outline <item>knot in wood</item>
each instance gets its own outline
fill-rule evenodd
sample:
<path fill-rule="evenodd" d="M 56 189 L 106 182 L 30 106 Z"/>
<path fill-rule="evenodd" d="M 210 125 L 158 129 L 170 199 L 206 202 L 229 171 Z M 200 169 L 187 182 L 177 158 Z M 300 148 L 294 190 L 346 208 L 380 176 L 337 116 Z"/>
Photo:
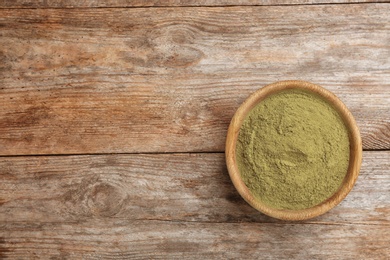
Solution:
<path fill-rule="evenodd" d="M 87 204 L 90 210 L 93 215 L 104 216 L 112 216 L 117 214 L 121 209 L 123 205 L 126 195 L 120 189 L 115 187 L 110 184 L 104 183 L 100 183 L 92 187 L 91 191 L 87 193 Z"/>

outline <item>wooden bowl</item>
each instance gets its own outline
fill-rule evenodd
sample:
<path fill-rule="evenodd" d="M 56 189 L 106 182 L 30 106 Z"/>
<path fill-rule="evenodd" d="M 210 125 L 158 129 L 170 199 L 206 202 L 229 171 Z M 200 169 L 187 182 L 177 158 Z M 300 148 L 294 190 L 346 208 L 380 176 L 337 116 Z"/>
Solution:
<path fill-rule="evenodd" d="M 358 127 L 352 115 L 345 105 L 333 94 L 329 91 L 321 87 L 311 83 L 302 81 L 281 81 L 266 86 L 252 94 L 238 109 L 231 121 L 227 134 L 225 154 L 228 171 L 231 179 L 235 187 L 242 197 L 253 207 L 259 211 L 267 215 L 278 219 L 295 221 L 313 218 L 325 213 L 341 202 L 351 190 L 358 177 L 362 159 L 362 143 Z M 348 169 L 341 185 L 337 191 L 332 196 L 321 203 L 313 207 L 299 210 L 275 209 L 268 206 L 253 197 L 243 181 L 236 162 L 236 145 L 240 128 L 248 113 L 260 102 L 268 96 L 286 89 L 303 89 L 318 94 L 330 103 L 339 114 L 347 127 L 349 133 L 350 153 Z"/>

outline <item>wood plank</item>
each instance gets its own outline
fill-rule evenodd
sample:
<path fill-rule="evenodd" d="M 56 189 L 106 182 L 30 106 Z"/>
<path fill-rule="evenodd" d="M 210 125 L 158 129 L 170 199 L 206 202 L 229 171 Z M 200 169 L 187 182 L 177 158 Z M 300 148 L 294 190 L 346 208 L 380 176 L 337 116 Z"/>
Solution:
<path fill-rule="evenodd" d="M 128 155 L 74 156 L 2 157 L 0 163 L 0 200 L 2 204 L 0 211 L 0 219 L 4 222 L 47 223 L 45 222 L 61 223 L 85 221 L 90 218 L 110 218 L 132 220 L 188 221 L 205 222 L 255 222 L 264 223 L 276 221 L 259 213 L 242 200 L 234 188 L 227 173 L 223 154 L 209 154 Z M 330 212 L 306 223 L 383 224 L 390 226 L 390 151 L 376 151 L 374 152 L 364 152 L 362 170 L 356 185 L 352 191 L 344 201 Z"/>
<path fill-rule="evenodd" d="M 0 231 L 7 236 L 2 241 L 1 248 L 3 257 L 37 259 L 41 257 L 56 259 L 70 258 L 75 259 L 178 259 L 278 259 L 340 259 L 340 255 L 344 259 L 386 259 L 390 253 L 388 245 L 390 241 L 390 228 L 382 226 L 360 225 L 321 225 L 287 224 L 227 223 L 203 223 L 181 222 L 151 221 L 132 221 L 112 219 L 106 221 L 90 219 L 82 223 L 49 223 L 41 225 L 33 224 L 27 227 L 25 223 L 16 223 Z"/>
<path fill-rule="evenodd" d="M 339 259 L 340 255 L 345 259 L 384 259 L 390 252 L 388 245 L 390 241 L 390 151 L 365 152 L 361 174 L 354 189 L 341 204 L 326 214 L 313 220 L 297 223 L 289 223 L 270 219 L 252 209 L 237 194 L 227 175 L 223 154 L 124 155 L 4 157 L 0 159 L 0 249 L 1 257 L 20 258 L 41 257 L 102 258 L 190 258 L 211 257 L 236 258 L 240 257 L 270 259 L 287 257 L 297 259 Z"/>
<path fill-rule="evenodd" d="M 29 10 L 25 9 L 1 10 L 0 67 L 0 155 L 110 153 L 223 151 L 227 127 L 234 112 L 248 95 L 265 84 L 284 79 L 303 79 L 322 85 L 340 97 L 352 111 L 361 130 L 364 149 L 390 149 L 390 67 L 389 52 L 390 6 L 378 4 L 366 5 L 204 8 L 110 9 Z"/>
<path fill-rule="evenodd" d="M 69 0 L 65 1 L 61 0 L 4 0 L 0 2 L 0 8 L 82 8 L 111 7 L 109 8 L 118 7 L 177 7 L 200 6 L 257 6 L 280 5 L 299 5 L 322 4 L 332 4 L 355 3 L 373 3 L 388 2 L 388 0 L 288 0 L 290 1 L 284 0 L 196 0 L 150 0 L 146 1 L 142 0 L 91 0 L 87 1 L 73 0 Z"/>

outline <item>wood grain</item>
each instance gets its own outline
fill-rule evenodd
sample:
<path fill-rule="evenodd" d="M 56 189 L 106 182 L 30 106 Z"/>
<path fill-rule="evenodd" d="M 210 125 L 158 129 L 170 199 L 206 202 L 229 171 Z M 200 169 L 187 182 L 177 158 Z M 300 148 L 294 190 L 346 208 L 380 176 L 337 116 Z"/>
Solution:
<path fill-rule="evenodd" d="M 294 259 L 310 258 L 335 259 L 342 255 L 344 259 L 384 259 L 389 254 L 390 230 L 390 151 L 365 152 L 361 173 L 354 189 L 341 204 L 324 215 L 309 221 L 293 224 L 272 219 L 256 211 L 240 198 L 226 172 L 223 154 L 111 155 L 1 157 L 0 162 L 0 242 L 0 251 L 3 257 L 18 258 L 43 256 L 48 257 L 97 258 L 185 258 L 213 257 L 236 258 L 243 255 L 252 258 L 281 258 L 287 255 Z"/>
<path fill-rule="evenodd" d="M 196 0 L 150 0 L 146 1 L 142 0 L 91 0 L 87 1 L 73 0 L 41 0 L 37 1 L 27 0 L 2 0 L 0 3 L 0 8 L 75 8 L 118 7 L 170 7 L 174 6 L 177 7 L 200 6 L 251 6 L 284 5 L 299 5 L 322 4 L 332 4 L 355 3 L 372 3 L 389 2 L 386 0 L 288 0 L 290 1 L 284 0 Z"/>
<path fill-rule="evenodd" d="M 0 162 L 1 168 L 0 196 L 2 204 L 0 209 L 2 222 L 18 221 L 36 223 L 85 221 L 91 218 L 114 218 L 132 220 L 149 220 L 215 222 L 272 222 L 275 221 L 251 208 L 237 193 L 228 175 L 223 154 L 201 154 L 138 155 L 120 155 L 12 157 L 2 157 Z M 362 170 L 355 187 L 342 203 L 328 213 L 305 223 L 352 223 L 390 225 L 390 151 L 376 152 L 364 152 Z"/>
<path fill-rule="evenodd" d="M 361 130 L 364 150 L 390 150 L 390 4 L 339 4 L 374 2 L 370 0 L 259 0 L 200 0 L 171 0 L 165 1 L 113 0 L 71 1 L 55 0 L 0 0 L 0 259 L 103 259 L 236 259 L 240 258 L 265 259 L 367 259 L 386 259 L 390 253 L 390 151 L 365 151 L 360 175 L 353 190 L 341 204 L 324 215 L 308 221 L 293 224 L 269 218 L 253 209 L 239 196 L 229 178 L 223 153 L 206 153 L 224 151 L 226 131 L 236 109 L 252 92 L 267 84 L 284 79 L 302 79 L 318 84 L 334 92 L 350 108 Z M 128 154 L 85 155 L 95 153 L 136 153 Z"/>
<path fill-rule="evenodd" d="M 90 219 L 82 224 L 74 223 L 48 223 L 44 225 L 32 225 L 28 226 L 24 223 L 16 223 L 2 232 L 10 233 L 3 241 L 3 257 L 37 259 L 41 257 L 56 259 L 103 259 L 220 259 L 276 259 L 329 259 L 334 260 L 342 258 L 347 259 L 386 259 L 390 252 L 388 245 L 390 233 L 390 229 L 382 226 L 370 226 L 357 224 L 351 225 L 320 225 L 286 224 L 230 223 L 203 223 L 181 222 L 151 221 L 135 221 L 112 219 L 104 221 L 94 219 Z"/>
<path fill-rule="evenodd" d="M 90 9 L 48 10 L 30 9 L 1 10 L 0 66 L 0 151 L 0 155 L 106 153 L 223 151 L 227 127 L 237 107 L 253 92 L 266 84 L 285 79 L 302 79 L 316 83 L 334 92 L 350 108 L 361 130 L 364 149 L 390 149 L 390 66 L 389 53 L 390 5 L 370 4 L 371 5 L 255 7 L 203 8 L 113 9 Z"/>

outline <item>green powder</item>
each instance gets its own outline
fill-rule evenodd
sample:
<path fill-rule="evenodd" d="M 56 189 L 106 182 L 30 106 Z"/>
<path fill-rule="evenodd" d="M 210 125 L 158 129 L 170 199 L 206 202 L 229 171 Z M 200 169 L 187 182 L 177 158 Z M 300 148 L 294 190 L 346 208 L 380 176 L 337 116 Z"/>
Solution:
<path fill-rule="evenodd" d="M 349 160 L 349 142 L 347 129 L 339 115 L 330 104 L 315 94 L 301 90 L 285 90 L 268 97 L 253 108 L 244 121 L 239 133 L 236 152 L 238 167 L 244 182 L 254 197 L 269 206 L 280 209 L 302 209 L 314 206 L 329 198 L 340 186 L 347 172 Z"/>

